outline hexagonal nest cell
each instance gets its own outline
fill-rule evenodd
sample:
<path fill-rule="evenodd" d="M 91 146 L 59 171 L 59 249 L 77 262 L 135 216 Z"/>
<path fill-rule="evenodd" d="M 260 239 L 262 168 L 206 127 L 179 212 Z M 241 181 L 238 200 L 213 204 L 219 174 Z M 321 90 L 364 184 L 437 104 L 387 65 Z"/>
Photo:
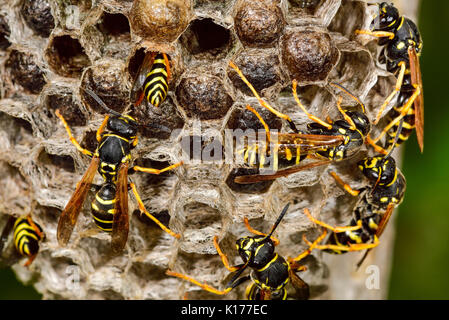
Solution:
<path fill-rule="evenodd" d="M 224 139 L 227 130 L 264 129 L 261 121 L 244 106 L 255 107 L 270 129 L 291 132 L 287 123 L 261 106 L 247 86 L 228 64 L 232 60 L 255 87 L 256 91 L 275 108 L 289 115 L 301 130 L 309 121 L 292 97 L 291 80 L 299 80 L 298 94 L 307 110 L 324 119 L 328 116 L 334 120 L 342 117 L 336 107 L 337 91 L 328 86 L 330 81 L 338 82 L 357 94 L 372 114 L 393 88 L 394 78 L 375 63 L 373 52 L 354 40 L 353 30 L 369 24 L 368 6 L 362 1 L 334 0 L 182 0 L 88 1 L 23 0 L 5 2 L 0 13 L 0 96 L 0 143 L 4 151 L 0 156 L 0 226 L 10 217 L 29 212 L 31 204 L 23 204 L 21 198 L 36 202 L 34 216 L 48 234 L 36 259 L 28 269 L 22 266 L 24 259 L 14 259 L 4 251 L 0 261 L 8 265 L 14 264 L 14 270 L 21 281 L 32 282 L 45 299 L 180 299 L 186 292 L 188 298 L 222 298 L 180 279 L 164 275 L 169 268 L 222 288 L 228 273 L 212 243 L 217 235 L 225 253 L 237 264 L 242 262 L 235 249 L 235 240 L 249 233 L 243 222 L 244 216 L 267 232 L 287 202 L 293 203 L 274 235 L 281 240 L 276 250 L 285 257 L 296 255 L 307 247 L 302 238 L 303 233 L 311 240 L 320 232 L 302 213 L 307 206 L 321 220 L 344 223 L 350 219 L 355 199 L 344 195 L 329 175 L 328 170 L 342 172 L 344 179 L 361 179 L 355 164 L 366 152 L 345 161 L 273 180 L 244 185 L 234 182 L 235 176 L 257 174 L 258 168 L 237 165 L 218 152 L 225 149 Z M 95 196 L 92 186 L 67 247 L 60 247 L 55 236 L 59 217 L 91 159 L 76 150 L 55 111 L 59 109 L 80 145 L 93 151 L 97 146 L 96 132 L 107 112 L 84 89 L 91 89 L 110 109 L 133 116 L 139 124 L 138 143 L 131 156 L 139 166 L 161 169 L 183 160 L 184 165 L 160 175 L 138 172 L 128 177 L 136 186 L 147 210 L 181 237 L 176 240 L 140 211 L 134 195 L 129 191 L 129 236 L 124 251 L 117 255 L 111 253 L 109 234 L 95 228 L 89 204 Z M 317 250 L 303 262 L 308 269 L 300 275 L 312 287 L 312 298 L 384 298 L 384 290 L 365 290 L 363 277 L 352 273 L 358 253 L 331 258 Z M 158 107 L 132 105 L 129 92 L 145 55 L 150 52 L 162 52 L 169 56 L 172 75 L 166 100 Z M 74 268 L 80 272 L 79 291 L 66 288 L 67 273 Z M 386 247 L 372 251 L 369 258 L 371 264 L 386 265 Z M 223 298 L 244 298 L 244 285 Z M 196 142 L 208 161 L 189 153 Z M 103 180 L 97 173 L 92 184 L 99 185 Z M 14 252 L 9 236 L 7 252 Z M 387 232 L 383 241 L 389 242 Z"/>

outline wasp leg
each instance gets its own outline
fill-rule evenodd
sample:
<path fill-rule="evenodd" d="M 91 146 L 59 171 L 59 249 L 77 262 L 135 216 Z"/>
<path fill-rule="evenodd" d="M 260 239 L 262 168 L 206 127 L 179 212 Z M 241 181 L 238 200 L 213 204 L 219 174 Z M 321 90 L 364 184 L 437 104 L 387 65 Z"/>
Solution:
<path fill-rule="evenodd" d="M 167 270 L 166 273 L 167 275 L 177 277 L 188 281 L 200 287 L 205 290 L 218 295 L 225 295 L 230 292 L 233 288 L 234 287 L 228 287 L 224 290 L 219 290 L 207 284 L 201 283 L 193 278 L 183 274 L 171 271 L 172 270 Z"/>
<path fill-rule="evenodd" d="M 388 153 L 388 151 L 378 145 L 377 145 L 375 141 L 371 139 L 372 138 L 368 135 L 365 139 L 365 143 L 371 145 L 375 151 L 381 154 L 387 155 Z"/>
<path fill-rule="evenodd" d="M 379 244 L 379 241 L 377 236 L 374 237 L 374 242 L 372 243 L 349 244 L 345 245 L 335 245 L 331 244 L 321 245 L 316 245 L 315 248 L 321 250 L 345 251 L 360 251 L 368 249 L 371 249 L 375 247 Z M 306 238 L 306 243 L 311 244 Z"/>
<path fill-rule="evenodd" d="M 362 227 L 361 220 L 359 220 L 356 226 L 344 226 L 334 227 L 327 224 L 319 220 L 315 219 L 307 208 L 306 209 L 305 207 L 304 212 L 309 219 L 310 220 L 314 223 L 319 225 L 336 233 L 340 233 L 342 232 L 359 230 Z"/>
<path fill-rule="evenodd" d="M 63 116 L 60 113 L 58 108 L 55 112 L 56 116 L 60 119 L 64 126 L 69 136 L 70 140 L 75 147 L 82 153 L 91 157 L 93 156 L 93 153 L 90 151 L 82 147 L 81 146 L 73 136 L 71 132 L 70 128 L 67 123 Z"/>
<path fill-rule="evenodd" d="M 98 129 L 96 133 L 96 138 L 98 142 L 100 142 L 102 138 L 102 133 L 104 132 L 104 128 L 106 127 L 109 117 L 110 116 L 106 115 L 101 125 Z"/>
<path fill-rule="evenodd" d="M 387 37 L 391 40 L 394 39 L 395 35 L 396 34 L 392 32 L 380 31 L 361 30 L 356 30 L 355 33 L 359 35 L 363 35 L 362 34 L 366 35 L 370 35 L 376 37 Z"/>
<path fill-rule="evenodd" d="M 31 218 L 31 217 L 29 214 L 27 217 L 27 220 L 29 224 L 33 229 L 41 240 L 42 239 L 44 238 L 44 233 L 40 231 L 40 230 Z"/>
<path fill-rule="evenodd" d="M 294 258 L 288 258 L 288 261 L 293 269 L 296 271 L 303 271 L 307 268 L 305 266 L 301 266 L 296 263 L 300 261 L 310 254 L 313 250 L 318 244 L 320 242 L 326 237 L 327 233 L 327 229 L 325 227 L 323 231 L 323 232 L 313 243 L 309 243 L 309 248 L 308 248 L 303 252 L 296 257 Z M 306 242 L 307 244 L 307 240 L 304 234 L 303 238 Z"/>
<path fill-rule="evenodd" d="M 400 108 L 400 114 L 387 125 L 382 131 L 377 138 L 372 141 L 375 143 L 377 143 L 392 127 L 403 119 L 407 114 L 416 99 L 421 93 L 421 89 L 417 85 L 413 85 L 415 86 L 415 90 L 413 94 L 408 100 L 406 104 Z"/>
<path fill-rule="evenodd" d="M 292 89 L 294 98 L 298 105 L 308 117 L 311 120 L 318 123 L 319 124 L 328 129 L 332 129 L 332 125 L 309 113 L 302 104 L 297 94 L 297 82 L 298 81 L 294 80 L 292 82 Z"/>
<path fill-rule="evenodd" d="M 146 167 L 134 166 L 130 169 L 130 174 L 131 174 L 137 171 L 153 174 L 155 174 L 157 175 L 167 171 L 172 170 L 182 165 L 183 163 L 182 161 L 175 164 L 169 166 L 163 169 L 145 168 Z"/>
<path fill-rule="evenodd" d="M 137 191 L 136 187 L 134 183 L 130 183 L 131 188 L 136 199 L 138 203 L 140 211 L 144 213 L 147 217 L 154 221 L 160 228 L 172 236 L 178 239 L 182 236 L 172 231 L 168 228 L 166 227 L 157 219 L 147 211 Z"/>
<path fill-rule="evenodd" d="M 341 85 L 335 82 L 331 82 L 330 85 L 334 87 L 338 88 L 348 95 L 350 97 L 360 105 L 362 109 L 363 113 L 367 112 L 365 106 L 360 99 L 353 94 L 347 89 Z"/>
<path fill-rule="evenodd" d="M 244 221 L 244 223 L 246 227 L 250 232 L 254 234 L 263 236 L 267 236 L 267 234 L 261 232 L 253 228 L 249 225 L 249 221 L 245 216 Z M 273 236 L 270 237 L 273 242 L 276 247 L 280 242 L 278 239 Z"/>
<path fill-rule="evenodd" d="M 237 73 L 242 80 L 248 87 L 250 89 L 261 105 L 273 113 L 277 116 L 288 121 L 289 123 L 293 123 L 290 117 L 289 116 L 278 111 L 272 107 L 266 102 L 261 98 L 255 89 L 243 74 L 239 68 L 231 61 L 230 60 L 229 64 Z"/>
<path fill-rule="evenodd" d="M 214 236 L 214 240 L 213 238 L 215 249 L 216 247 L 217 252 L 221 258 L 224 266 L 230 271 L 233 272 L 239 270 L 240 268 L 236 266 L 230 266 L 229 261 L 227 257 L 222 251 L 220 247 L 219 248 L 218 237 L 216 236 Z"/>
<path fill-rule="evenodd" d="M 35 255 L 30 256 L 26 263 L 23 265 L 26 267 L 30 266 L 32 262 L 33 262 L 37 255 L 38 254 L 33 254 Z"/>
<path fill-rule="evenodd" d="M 332 176 L 341 187 L 350 194 L 354 196 L 358 196 L 360 194 L 360 190 L 355 190 L 351 188 L 349 184 L 345 183 L 335 172 L 330 172 L 330 173 Z"/>
<path fill-rule="evenodd" d="M 166 67 L 167 77 L 167 81 L 168 83 L 171 78 L 171 74 L 170 65 L 168 58 L 168 57 L 164 52 L 163 55 Z"/>
<path fill-rule="evenodd" d="M 391 101 L 395 95 L 399 92 L 402 86 L 405 73 L 406 69 L 406 64 L 403 60 L 397 65 L 401 68 L 397 79 L 394 91 L 389 95 L 380 108 L 377 114 L 374 123 L 375 126 L 379 121 L 385 109 Z"/>
<path fill-rule="evenodd" d="M 264 120 L 260 115 L 255 109 L 248 105 L 247 104 L 246 109 L 247 109 L 256 115 L 256 116 L 262 124 L 264 128 L 266 133 L 267 143 L 271 142 L 270 141 L 270 130 L 268 126 Z"/>
<path fill-rule="evenodd" d="M 345 111 L 341 108 L 342 98 L 341 96 L 340 96 L 337 102 L 337 107 L 339 111 L 343 116 L 347 123 L 348 122 L 350 124 L 350 128 L 351 130 L 355 130 L 356 128 L 355 124 L 351 117 L 348 116 Z"/>

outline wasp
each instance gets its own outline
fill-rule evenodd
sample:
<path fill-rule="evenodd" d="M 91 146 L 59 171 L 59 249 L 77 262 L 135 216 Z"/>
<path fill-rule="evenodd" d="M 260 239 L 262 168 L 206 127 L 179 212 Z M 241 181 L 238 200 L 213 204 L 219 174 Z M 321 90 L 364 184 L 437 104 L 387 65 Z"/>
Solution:
<path fill-rule="evenodd" d="M 361 111 L 351 111 L 345 110 L 341 107 L 342 97 L 337 100 L 337 108 L 344 118 L 334 122 L 328 118 L 327 122 L 309 113 L 298 98 L 296 79 L 292 83 L 292 92 L 297 104 L 312 122 L 308 124 L 306 132 L 300 132 L 292 122 L 290 117 L 279 112 L 273 108 L 259 96 L 253 87 L 238 68 L 231 61 L 230 66 L 235 69 L 243 80 L 251 90 L 261 105 L 288 122 L 294 133 L 279 133 L 275 135 L 270 135 L 269 128 L 262 118 L 255 110 L 248 106 L 246 107 L 256 115 L 265 128 L 267 141 L 265 146 L 259 147 L 255 144 L 249 144 L 244 147 L 244 160 L 254 167 L 257 158 L 256 154 L 259 153 L 259 168 L 264 164 L 265 154 L 271 152 L 274 158 L 274 174 L 258 174 L 235 177 L 235 183 L 246 184 L 275 179 L 284 176 L 300 171 L 346 159 L 355 154 L 366 143 L 372 145 L 377 152 L 387 154 L 386 150 L 374 143 L 368 135 L 371 129 L 371 124 L 366 114 L 365 105 L 351 92 L 339 84 L 331 82 L 331 86 L 338 88 L 357 102 L 361 106 Z M 277 170 L 278 157 L 282 158 L 291 167 L 281 170 Z M 297 165 L 307 157 L 319 160 L 302 166 Z M 272 137 L 276 138 L 271 150 L 268 145 Z"/>
<path fill-rule="evenodd" d="M 250 226 L 247 217 L 244 220 L 245 225 L 249 231 L 256 235 L 239 238 L 236 242 L 236 249 L 244 263 L 234 266 L 230 266 L 227 256 L 223 253 L 219 246 L 217 236 L 214 237 L 214 245 L 225 267 L 233 274 L 232 277 L 223 290 L 219 290 L 207 284 L 202 283 L 186 275 L 169 270 L 165 273 L 170 276 L 174 276 L 188 281 L 196 285 L 209 292 L 219 295 L 226 295 L 234 288 L 249 280 L 253 280 L 248 286 L 245 294 L 247 299 L 252 300 L 268 300 L 273 299 L 283 300 L 287 299 L 287 293 L 286 286 L 290 281 L 298 293 L 298 296 L 306 300 L 309 296 L 309 286 L 295 273 L 307 269 L 303 266 L 301 266 L 297 263 L 311 253 L 312 248 L 324 237 L 321 236 L 305 251 L 295 258 L 287 260 L 275 252 L 275 246 L 279 245 L 279 240 L 272 236 L 273 233 L 288 210 L 289 204 L 284 207 L 268 234 L 263 233 L 254 229 Z M 243 272 L 248 268 L 252 268 L 251 274 L 247 276 L 242 276 Z"/>
<path fill-rule="evenodd" d="M 378 142 L 384 135 L 388 135 L 384 148 L 388 148 L 394 138 L 400 119 L 405 118 L 400 138 L 397 143 L 399 144 L 408 139 L 414 128 L 416 128 L 417 140 L 422 153 L 424 146 L 424 102 L 423 95 L 422 78 L 419 60 L 423 45 L 422 39 L 416 25 L 412 20 L 400 15 L 398 9 L 392 4 L 383 2 L 378 4 L 378 14 L 371 23 L 370 30 L 356 30 L 356 34 L 365 34 L 380 38 L 378 44 L 383 47 L 379 57 L 379 63 L 386 63 L 386 70 L 396 75 L 397 79 L 394 90 L 387 98 L 381 107 L 376 117 L 374 124 L 378 123 L 385 109 L 397 94 L 399 94 L 393 109 L 388 113 L 389 123 L 378 137 L 372 141 Z"/>
<path fill-rule="evenodd" d="M 4 245 L 7 241 L 9 234 L 13 229 L 13 239 L 16 250 L 21 255 L 28 258 L 24 266 L 28 267 L 35 259 L 39 251 L 40 242 L 45 239 L 45 235 L 40 225 L 33 221 L 31 214 L 17 218 L 10 216 L 2 232 L 0 240 L 0 252 L 2 252 Z"/>
<path fill-rule="evenodd" d="M 107 115 L 96 133 L 98 146 L 94 152 L 83 148 L 73 136 L 67 123 L 57 109 L 56 114 L 64 126 L 73 145 L 82 153 L 91 158 L 90 164 L 62 213 L 58 223 L 57 236 L 59 243 L 64 246 L 68 243 L 83 204 L 91 187 L 93 179 L 97 170 L 103 179 L 103 183 L 97 192 L 91 206 L 94 222 L 101 230 L 112 233 L 111 245 L 114 252 L 118 252 L 123 249 L 127 241 L 129 226 L 128 203 L 128 191 L 132 190 L 141 211 L 165 231 L 178 239 L 180 235 L 170 230 L 146 210 L 144 205 L 137 191 L 137 186 L 133 182 L 128 183 L 128 175 L 139 171 L 152 174 L 160 174 L 166 171 L 174 169 L 182 164 L 182 162 L 172 165 L 160 170 L 132 165 L 131 150 L 136 147 L 138 140 L 137 134 L 138 130 L 138 122 L 129 115 L 122 115 L 107 107 L 95 93 L 87 89 L 83 89 L 89 94 L 105 109 L 110 112 L 112 116 Z"/>
<path fill-rule="evenodd" d="M 328 239 L 327 244 L 314 247 L 331 253 L 340 254 L 350 251 L 356 251 L 368 249 L 365 255 L 357 265 L 359 267 L 363 262 L 369 251 L 379 244 L 379 238 L 383 232 L 393 212 L 393 209 L 401 203 L 404 197 L 406 186 L 406 179 L 397 167 L 394 159 L 391 154 L 398 139 L 402 128 L 402 122 L 400 122 L 396 138 L 388 154 L 366 158 L 357 163 L 358 167 L 369 182 L 368 186 L 358 189 L 351 188 L 349 184 L 345 183 L 335 172 L 329 172 L 339 185 L 347 192 L 353 196 L 358 197 L 358 200 L 353 211 L 353 216 L 348 226 L 338 227 L 334 227 L 316 219 L 311 215 L 308 209 L 303 210 L 311 221 L 323 227 L 332 231 Z"/>
<path fill-rule="evenodd" d="M 131 100 L 135 106 L 139 106 L 143 102 L 150 105 L 150 106 L 159 107 L 167 97 L 168 89 L 168 85 L 171 77 L 169 57 L 164 53 L 158 52 L 152 52 L 146 54 L 134 82 L 131 92 Z"/>

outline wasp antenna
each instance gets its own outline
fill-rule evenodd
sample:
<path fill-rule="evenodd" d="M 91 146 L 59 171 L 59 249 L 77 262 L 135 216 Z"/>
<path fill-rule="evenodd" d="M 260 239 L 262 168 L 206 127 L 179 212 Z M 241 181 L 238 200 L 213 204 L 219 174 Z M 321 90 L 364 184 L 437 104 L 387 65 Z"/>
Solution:
<path fill-rule="evenodd" d="M 391 145 L 390 149 L 387 154 L 384 158 L 385 159 L 391 156 L 391 155 L 394 150 L 397 143 L 399 139 L 399 137 L 401 133 L 404 121 L 404 118 L 402 118 L 399 123 L 398 128 L 396 132 L 395 138 L 392 145 Z"/>
<path fill-rule="evenodd" d="M 121 114 L 114 110 L 108 107 L 107 106 L 101 99 L 100 97 L 91 90 L 86 88 L 80 87 L 83 90 L 91 96 L 101 107 L 110 113 L 117 116 L 121 116 Z"/>
<path fill-rule="evenodd" d="M 348 95 L 349 96 L 354 100 L 361 106 L 363 113 L 367 112 L 366 111 L 365 105 L 361 102 L 361 100 L 357 97 L 349 90 L 342 85 L 338 83 L 334 82 L 331 82 L 330 85 L 338 88 Z"/>
<path fill-rule="evenodd" d="M 290 205 L 290 203 L 287 203 L 287 204 L 283 209 L 281 213 L 274 224 L 270 232 L 266 237 L 267 238 L 271 237 L 271 236 L 279 224 L 286 213 Z"/>

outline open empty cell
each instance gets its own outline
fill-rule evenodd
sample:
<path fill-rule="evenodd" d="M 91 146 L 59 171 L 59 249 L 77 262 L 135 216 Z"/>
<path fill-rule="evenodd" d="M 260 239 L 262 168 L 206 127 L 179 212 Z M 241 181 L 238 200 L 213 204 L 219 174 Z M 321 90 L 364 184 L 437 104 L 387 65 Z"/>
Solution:
<path fill-rule="evenodd" d="M 80 43 L 79 40 L 69 35 L 62 35 L 60 36 L 56 36 L 51 40 L 49 45 L 46 50 L 46 57 L 49 64 L 53 71 L 62 76 L 73 77 L 78 77 L 82 74 L 83 69 L 90 65 L 90 61 L 84 49 Z"/>
<path fill-rule="evenodd" d="M 209 18 L 204 19 L 198 19 L 193 21 L 181 37 L 181 42 L 191 55 L 208 54 L 216 57 L 223 53 L 227 53 L 232 43 L 232 39 L 230 31 L 224 27 L 214 22 L 214 20 Z"/>

